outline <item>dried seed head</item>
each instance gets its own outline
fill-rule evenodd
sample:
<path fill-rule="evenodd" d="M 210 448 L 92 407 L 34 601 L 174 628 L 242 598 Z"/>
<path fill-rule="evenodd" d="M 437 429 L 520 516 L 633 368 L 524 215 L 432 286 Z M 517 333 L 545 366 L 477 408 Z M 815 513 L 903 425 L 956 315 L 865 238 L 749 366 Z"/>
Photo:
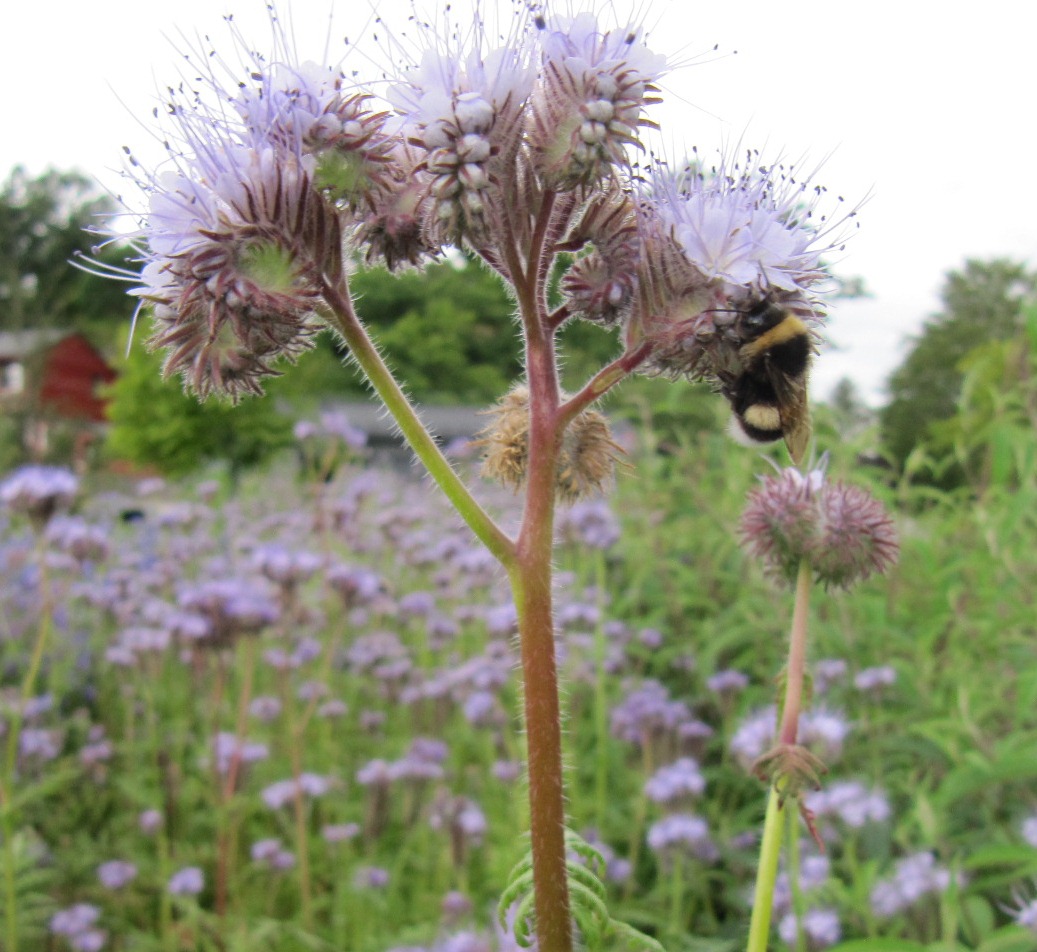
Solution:
<path fill-rule="evenodd" d="M 585 410 L 574 419 L 564 433 L 556 478 L 556 492 L 561 500 L 570 504 L 582 499 L 605 491 L 613 479 L 617 460 L 621 458 L 623 449 L 612 440 L 609 424 L 604 415 L 594 410 Z"/>
<path fill-rule="evenodd" d="M 489 412 L 494 418 L 493 422 L 479 434 L 482 438 L 478 442 L 484 449 L 481 473 L 485 478 L 493 479 L 506 487 L 517 491 L 525 482 L 528 467 L 529 433 L 529 396 L 527 387 L 518 386 L 505 395 Z"/>
<path fill-rule="evenodd" d="M 615 464 L 624 451 L 612 439 L 607 419 L 597 411 L 585 410 L 575 418 L 563 434 L 556 474 L 556 495 L 564 502 L 571 503 L 604 490 L 614 477 Z M 526 482 L 529 454 L 529 395 L 526 386 L 518 386 L 508 393 L 490 412 L 495 418 L 493 423 L 482 432 L 480 443 L 484 448 L 482 475 L 517 491 Z"/>

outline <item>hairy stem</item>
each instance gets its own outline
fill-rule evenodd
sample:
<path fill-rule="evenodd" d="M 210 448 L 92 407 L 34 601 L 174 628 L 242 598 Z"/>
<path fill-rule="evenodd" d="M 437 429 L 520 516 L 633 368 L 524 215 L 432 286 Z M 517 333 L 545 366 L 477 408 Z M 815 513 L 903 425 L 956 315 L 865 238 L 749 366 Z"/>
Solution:
<path fill-rule="evenodd" d="M 565 819 L 560 707 L 552 600 L 552 559 L 556 469 L 561 436 L 558 411 L 559 395 L 553 336 L 545 331 L 535 289 L 526 284 L 516 286 L 526 332 L 526 363 L 530 396 L 529 450 L 525 506 L 517 547 L 517 567 L 510 574 L 518 615 L 523 679 L 529 782 L 530 824 L 537 934 L 539 952 L 571 952 L 573 939 L 565 858 Z"/>
<path fill-rule="evenodd" d="M 787 777 L 779 777 L 771 788 L 764 825 L 747 952 L 766 952 L 784 823 L 785 796 L 788 786 Z M 812 580 L 812 568 L 805 559 L 799 567 L 786 670 L 785 687 L 778 741 L 779 745 L 795 745 L 799 718 L 802 709 L 807 637 L 807 618 Z"/>
<path fill-rule="evenodd" d="M 799 718 L 803 704 L 803 693 L 806 658 L 808 609 L 812 579 L 812 570 L 809 562 L 803 560 L 800 565 L 797 579 L 794 612 L 790 635 L 789 652 L 786 667 L 785 688 L 781 722 L 778 739 L 779 744 L 792 745 L 796 743 Z"/>
<path fill-rule="evenodd" d="M 345 284 L 325 284 L 323 289 L 323 296 L 331 311 L 329 318 L 332 325 L 342 336 L 360 367 L 397 424 L 408 443 L 436 482 L 474 533 L 509 572 L 515 565 L 515 545 L 478 503 L 443 454 L 388 368 L 356 315 Z"/>
<path fill-rule="evenodd" d="M 581 390 L 567 401 L 560 409 L 560 422 L 562 429 L 584 409 L 599 399 L 613 387 L 632 373 L 649 355 L 652 349 L 649 344 L 643 344 L 633 350 L 628 351 L 598 372 Z"/>

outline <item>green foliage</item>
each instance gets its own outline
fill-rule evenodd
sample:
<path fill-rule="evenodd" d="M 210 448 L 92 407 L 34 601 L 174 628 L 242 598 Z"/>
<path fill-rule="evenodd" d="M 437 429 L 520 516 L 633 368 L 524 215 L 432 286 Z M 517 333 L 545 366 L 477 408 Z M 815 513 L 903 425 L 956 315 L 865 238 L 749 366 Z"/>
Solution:
<path fill-rule="evenodd" d="M 606 862 L 602 854 L 575 832 L 567 829 L 565 835 L 567 851 L 570 857 L 565 864 L 573 916 L 579 928 L 582 945 L 591 952 L 603 952 L 607 949 L 624 949 L 633 952 L 663 952 L 663 947 L 654 939 L 628 924 L 612 919 L 607 906 L 608 893 L 604 882 Z M 513 867 L 498 904 L 498 922 L 507 929 L 509 916 L 514 906 L 514 921 L 511 928 L 516 941 L 521 948 L 529 948 L 534 941 L 533 928 L 535 913 L 533 886 L 533 857 L 531 851 Z"/>
<path fill-rule="evenodd" d="M 1021 327 L 1013 337 L 988 341 L 974 348 L 962 361 L 963 382 L 956 415 L 932 427 L 932 446 L 937 457 L 952 457 L 974 491 L 983 492 L 992 486 L 1010 488 L 1030 479 L 1037 464 L 1037 310 L 1037 304 L 1032 304 L 1021 312 Z"/>
<path fill-rule="evenodd" d="M 108 417 L 111 425 L 107 435 L 106 449 L 109 456 L 125 460 L 145 468 L 153 467 L 170 476 L 184 475 L 210 460 L 226 461 L 235 479 L 243 468 L 259 463 L 290 443 L 291 421 L 278 411 L 272 395 L 244 400 L 237 406 L 215 399 L 203 403 L 184 391 L 180 380 L 162 377 L 160 356 L 147 351 L 141 343 L 136 342 L 118 368 L 119 376 L 109 389 Z"/>
<path fill-rule="evenodd" d="M 922 452 L 934 458 L 929 479 L 947 487 L 961 483 L 962 475 L 959 467 L 945 465 L 951 462 L 946 438 L 933 437 L 935 427 L 955 416 L 966 372 L 961 363 L 972 350 L 988 342 L 1008 339 L 1020 332 L 1020 307 L 1037 292 L 1037 276 L 1020 264 L 1000 259 L 988 262 L 968 260 L 963 270 L 949 273 L 942 291 L 943 310 L 928 321 L 902 365 L 895 372 L 890 381 L 891 400 L 881 413 L 882 440 L 900 469 L 905 469 L 912 454 Z"/>
<path fill-rule="evenodd" d="M 498 399 L 521 374 L 522 338 L 513 303 L 499 278 L 476 260 L 464 257 L 458 261 L 435 263 L 423 271 L 407 271 L 395 275 L 379 268 L 356 271 L 350 280 L 359 313 L 392 368 L 415 400 L 423 403 L 489 405 Z M 313 351 L 300 358 L 301 369 L 274 383 L 272 391 L 297 403 L 333 394 L 352 397 L 367 392 L 358 370 L 348 367 L 348 353 L 331 335 L 322 335 Z M 561 348 L 565 358 L 564 386 L 575 388 L 618 352 L 615 334 L 581 321 L 574 321 L 561 330 Z"/>
<path fill-rule="evenodd" d="M 355 273 L 350 281 L 361 319 L 369 326 L 393 369 L 419 402 L 488 404 L 498 397 L 520 373 L 521 342 L 513 306 L 500 281 L 479 263 L 466 259 L 458 265 L 448 262 L 433 264 L 424 272 L 409 271 L 395 276 L 380 268 Z"/>
<path fill-rule="evenodd" d="M 0 330 L 6 331 L 47 327 L 83 331 L 110 341 L 120 324 L 128 320 L 134 306 L 120 283 L 89 274 L 69 264 L 79 255 L 95 256 L 112 265 L 123 265 L 126 254 L 114 246 L 93 253 L 90 234 L 84 231 L 115 211 L 111 200 L 100 194 L 92 181 L 79 173 L 50 171 L 33 179 L 22 169 L 16 167 L 0 190 Z"/>

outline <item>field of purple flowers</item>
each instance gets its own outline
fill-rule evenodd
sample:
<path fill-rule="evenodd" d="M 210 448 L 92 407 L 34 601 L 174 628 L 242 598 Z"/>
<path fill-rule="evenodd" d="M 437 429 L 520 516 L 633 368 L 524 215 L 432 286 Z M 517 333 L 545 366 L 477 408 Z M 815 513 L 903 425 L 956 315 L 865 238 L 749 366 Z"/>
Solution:
<path fill-rule="evenodd" d="M 15 930 L 22 948 L 54 950 L 355 950 L 359 952 L 501 952 L 517 948 L 494 910 L 527 828 L 512 604 L 497 566 L 432 489 L 409 475 L 364 466 L 354 448 L 342 454 L 319 427 L 303 430 L 304 464 L 253 474 L 233 493 L 220 481 L 120 485 L 55 470 L 19 470 L 0 484 L 0 583 L 4 732 L 0 744 L 4 936 Z M 830 767 L 821 790 L 806 795 L 819 843 L 800 822 L 776 894 L 775 941 L 789 947 L 1034 949 L 1037 911 L 1029 878 L 1037 874 L 1037 665 L 1033 656 L 1032 567 L 1020 493 L 963 507 L 945 499 L 922 511 L 904 491 L 898 500 L 904 552 L 895 573 L 849 594 L 817 594 L 812 617 L 812 699 L 800 737 Z M 717 441 L 663 455 L 644 453 L 610 502 L 584 502 L 564 511 L 559 524 L 557 620 L 566 698 L 570 825 L 602 853 L 618 913 L 670 949 L 736 949 L 743 945 L 766 790 L 747 768 L 774 743 L 775 693 L 792 601 L 753 566 L 737 539 L 738 514 L 764 463 Z M 488 505 L 507 524 L 516 501 L 487 487 Z"/>

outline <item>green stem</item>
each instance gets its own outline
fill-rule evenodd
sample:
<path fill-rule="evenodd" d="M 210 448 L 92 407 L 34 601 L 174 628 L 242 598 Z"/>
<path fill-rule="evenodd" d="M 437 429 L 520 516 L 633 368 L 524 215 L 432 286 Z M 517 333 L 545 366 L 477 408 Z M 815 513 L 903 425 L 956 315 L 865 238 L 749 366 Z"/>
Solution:
<path fill-rule="evenodd" d="M 515 565 L 515 545 L 478 503 L 445 457 L 388 368 L 357 316 L 344 283 L 326 284 L 323 289 L 323 296 L 330 309 L 329 320 L 348 345 L 353 356 L 391 415 L 410 446 L 464 520 L 489 551 L 510 571 Z"/>
<path fill-rule="evenodd" d="M 746 952 L 766 952 L 770 930 L 774 890 L 775 889 L 784 823 L 784 808 L 779 784 L 771 788 L 766 812 L 755 891 Z"/>
<path fill-rule="evenodd" d="M 244 650 L 245 654 L 234 735 L 235 745 L 227 771 L 226 778 L 219 790 L 219 820 L 221 827 L 217 840 L 217 863 L 214 906 L 218 917 L 226 916 L 237 836 L 238 811 L 234 802 L 234 797 L 241 768 L 242 753 L 247 726 L 248 710 L 253 690 L 255 672 L 258 637 L 244 637 Z M 216 783 L 221 784 L 217 767 Z"/>
<path fill-rule="evenodd" d="M 779 776 L 771 788 L 764 825 L 747 952 L 765 952 L 768 939 L 783 828 L 785 798 L 788 788 L 788 778 Z M 808 608 L 812 579 L 812 570 L 808 561 L 802 560 L 797 577 L 794 611 L 790 634 L 783 703 L 778 741 L 779 745 L 795 745 L 799 716 L 802 708 L 806 653 Z"/>
<path fill-rule="evenodd" d="M 789 810 L 788 815 L 788 852 L 787 869 L 792 901 L 792 910 L 796 920 L 796 952 L 806 952 L 807 947 L 804 920 L 806 910 L 805 899 L 800 881 L 800 855 L 799 832 L 798 826 L 799 816 L 798 810 Z"/>
<path fill-rule="evenodd" d="M 300 782 L 302 767 L 303 732 L 295 705 L 295 700 L 291 690 L 287 672 L 282 672 L 279 679 L 283 707 L 285 714 L 291 769 L 294 782 L 293 811 L 301 908 L 303 923 L 307 930 L 312 929 L 312 893 L 305 795 Z"/>

